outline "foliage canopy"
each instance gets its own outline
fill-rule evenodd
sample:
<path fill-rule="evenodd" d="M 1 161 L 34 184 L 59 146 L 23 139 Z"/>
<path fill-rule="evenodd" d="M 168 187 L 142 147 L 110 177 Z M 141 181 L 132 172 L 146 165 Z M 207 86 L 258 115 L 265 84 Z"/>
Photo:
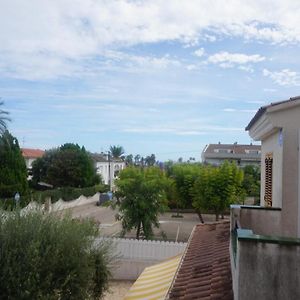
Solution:
<path fill-rule="evenodd" d="M 124 153 L 125 152 L 123 147 L 119 145 L 115 146 L 114 144 L 114 146 L 110 146 L 110 152 L 113 158 L 120 158 Z"/>
<path fill-rule="evenodd" d="M 238 202 L 242 194 L 243 171 L 236 166 L 236 164 L 225 161 L 220 167 L 206 166 L 201 169 L 199 176 L 196 180 L 191 191 L 193 196 L 193 205 L 197 211 L 198 210 L 214 211 L 217 221 L 220 213 L 222 214 L 230 204 Z"/>
<path fill-rule="evenodd" d="M 136 228 L 136 238 L 139 239 L 142 233 L 146 239 L 150 239 L 153 234 L 152 226 L 159 227 L 158 218 L 158 214 L 162 212 L 166 209 L 166 200 L 165 189 L 169 182 L 162 171 L 156 167 L 150 167 L 145 169 L 134 167 L 129 167 L 121 171 L 119 179 L 116 182 L 118 192 L 119 200 L 118 204 L 120 213 L 120 218 L 122 221 L 123 233 Z"/>
<path fill-rule="evenodd" d="M 98 234 L 97 226 L 89 221 L 75 221 L 67 216 L 58 218 L 52 214 L 45 215 L 40 212 L 31 212 L 23 215 L 18 210 L 1 216 L 0 221 L 0 299 L 45 299 L 54 300 L 59 299 L 63 300 L 92 299 L 98 299 L 107 288 L 108 280 L 110 273 L 109 267 L 112 261 L 110 245 L 103 242 L 96 247 L 94 241 Z"/>
<path fill-rule="evenodd" d="M 0 193 L 0 197 L 12 197 L 17 192 L 23 195 L 27 192 L 28 188 L 27 177 L 27 171 L 24 159 L 21 152 L 19 145 L 18 140 L 14 137 L 6 130 L 0 137 Z"/>
<path fill-rule="evenodd" d="M 0 135 L 4 133 L 7 129 L 7 122 L 11 120 L 10 119 L 8 116 L 9 113 L 6 111 L 2 109 L 1 110 L 1 106 L 5 103 L 2 101 L 0 101 Z"/>
<path fill-rule="evenodd" d="M 63 145 L 59 148 L 46 151 L 43 157 L 38 159 L 33 163 L 32 168 L 33 177 L 32 179 L 34 184 L 41 182 L 45 182 L 54 186 L 55 187 L 85 187 L 92 186 L 99 183 L 100 179 L 95 170 L 92 160 L 83 146 L 81 149 L 80 145 L 68 143 Z"/>

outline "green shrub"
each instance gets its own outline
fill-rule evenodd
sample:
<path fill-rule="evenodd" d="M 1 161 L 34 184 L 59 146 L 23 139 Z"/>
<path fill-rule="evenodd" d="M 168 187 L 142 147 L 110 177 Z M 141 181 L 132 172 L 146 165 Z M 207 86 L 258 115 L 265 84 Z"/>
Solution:
<path fill-rule="evenodd" d="M 83 188 L 78 188 L 66 187 L 57 189 L 42 191 L 35 191 L 32 195 L 32 200 L 36 201 L 40 203 L 44 203 L 44 202 L 47 197 L 51 197 L 52 203 L 53 203 L 59 200 L 59 199 L 63 199 L 65 201 L 69 201 L 74 200 L 81 196 L 82 195 L 88 197 L 95 195 L 98 192 L 102 193 L 107 191 L 107 186 L 105 185 L 100 184 L 95 186 Z"/>
<path fill-rule="evenodd" d="M 109 267 L 113 257 L 109 254 L 110 246 L 107 242 L 103 242 L 95 248 L 94 239 L 98 234 L 97 227 L 90 221 L 84 221 L 72 220 L 69 216 L 59 217 L 52 215 L 44 215 L 40 212 L 31 212 L 25 215 L 16 210 L 12 212 L 1 212 L 0 227 L 0 299 L 58 299 L 62 300 L 69 299 L 99 299 L 107 287 L 108 279 L 110 275 Z"/>

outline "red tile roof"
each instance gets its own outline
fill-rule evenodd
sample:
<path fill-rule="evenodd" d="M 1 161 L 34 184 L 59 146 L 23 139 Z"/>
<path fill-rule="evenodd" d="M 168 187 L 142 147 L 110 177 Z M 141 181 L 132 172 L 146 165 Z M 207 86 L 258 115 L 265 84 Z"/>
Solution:
<path fill-rule="evenodd" d="M 169 293 L 169 299 L 192 299 L 215 300 L 219 299 L 226 300 L 232 300 L 233 298 L 229 248 L 230 229 L 228 220 L 225 222 L 219 222 L 208 224 L 200 224 L 195 227 L 191 236 L 186 252 Z"/>
<path fill-rule="evenodd" d="M 26 158 L 37 158 L 42 157 L 45 151 L 44 150 L 36 149 L 23 148 L 21 149 L 23 157 Z"/>

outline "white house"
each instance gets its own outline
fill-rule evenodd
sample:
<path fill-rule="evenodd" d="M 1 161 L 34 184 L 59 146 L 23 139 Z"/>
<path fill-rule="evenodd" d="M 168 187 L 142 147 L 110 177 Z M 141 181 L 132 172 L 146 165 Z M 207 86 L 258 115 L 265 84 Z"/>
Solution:
<path fill-rule="evenodd" d="M 29 176 L 28 175 L 28 179 L 31 179 L 32 175 L 31 177 L 32 164 L 36 159 L 41 157 L 43 156 L 45 152 L 44 150 L 36 149 L 25 148 L 21 148 L 22 155 L 25 161 Z"/>
<path fill-rule="evenodd" d="M 104 183 L 110 185 L 113 190 L 114 186 L 114 182 L 115 178 L 117 178 L 120 171 L 124 169 L 126 165 L 124 161 L 121 159 L 117 159 L 113 158 L 107 154 L 101 153 L 93 153 L 91 155 L 94 162 L 97 174 L 101 175 L 101 177 Z"/>

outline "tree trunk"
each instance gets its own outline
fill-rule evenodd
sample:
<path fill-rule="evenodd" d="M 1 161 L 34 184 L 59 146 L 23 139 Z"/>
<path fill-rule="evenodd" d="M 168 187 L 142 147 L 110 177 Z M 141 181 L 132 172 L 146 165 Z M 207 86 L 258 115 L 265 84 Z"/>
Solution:
<path fill-rule="evenodd" d="M 224 219 L 224 212 L 222 212 L 221 215 L 221 219 Z"/>
<path fill-rule="evenodd" d="M 215 213 L 216 219 L 216 221 L 219 221 L 219 213 L 217 212 Z"/>
<path fill-rule="evenodd" d="M 199 218 L 201 223 L 204 223 L 204 221 L 200 210 L 198 209 L 197 208 L 196 212 Z"/>
<path fill-rule="evenodd" d="M 140 221 L 137 228 L 136 239 L 139 240 L 140 235 L 141 223 Z"/>

